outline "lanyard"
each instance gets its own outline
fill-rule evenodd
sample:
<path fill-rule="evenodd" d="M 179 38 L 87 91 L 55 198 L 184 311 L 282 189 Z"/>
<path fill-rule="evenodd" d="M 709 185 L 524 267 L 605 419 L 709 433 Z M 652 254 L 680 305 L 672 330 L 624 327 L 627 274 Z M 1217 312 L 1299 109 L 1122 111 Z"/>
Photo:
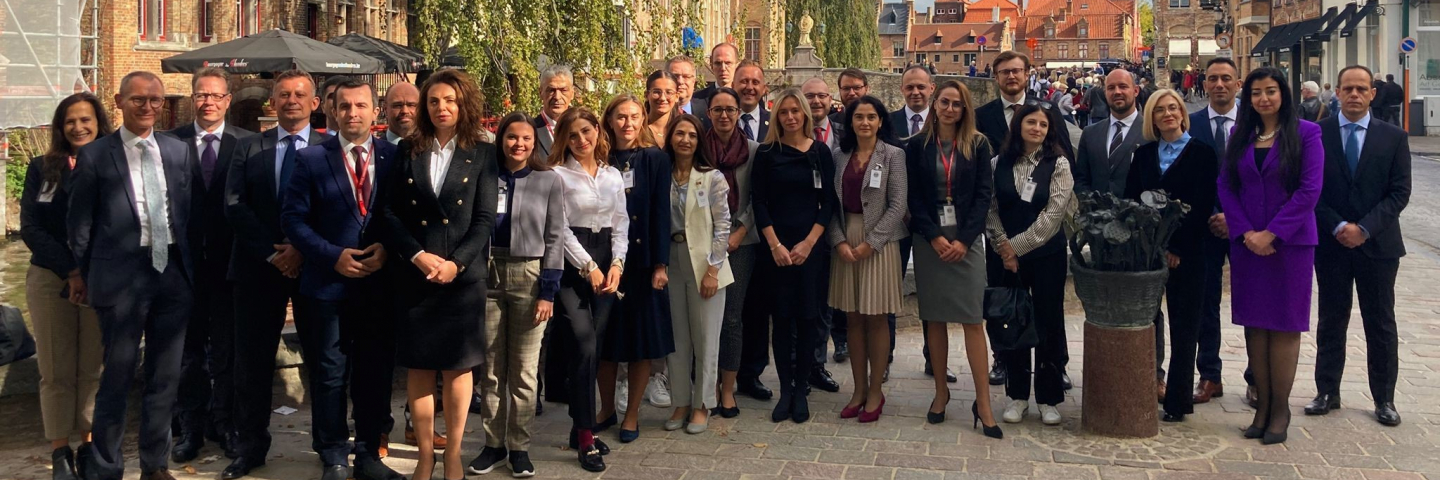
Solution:
<path fill-rule="evenodd" d="M 554 138 L 554 130 L 555 126 L 553 122 L 551 122 L 547 115 L 542 113 L 541 116 L 542 122 L 552 138 Z"/>
<path fill-rule="evenodd" d="M 352 162 L 348 161 L 345 162 L 347 171 L 352 181 L 352 186 L 354 187 L 356 200 L 359 211 L 362 217 L 368 214 L 366 202 L 368 198 L 368 191 L 364 188 L 367 184 L 368 176 L 368 159 L 369 153 L 367 151 L 356 159 L 361 163 L 358 173 Z"/>
<path fill-rule="evenodd" d="M 937 135 L 937 153 L 940 160 L 945 171 L 946 193 L 946 204 L 953 203 L 951 182 L 952 182 L 951 168 L 953 164 L 956 151 L 954 147 L 959 145 L 952 145 L 952 150 L 948 158 L 947 158 Z"/>

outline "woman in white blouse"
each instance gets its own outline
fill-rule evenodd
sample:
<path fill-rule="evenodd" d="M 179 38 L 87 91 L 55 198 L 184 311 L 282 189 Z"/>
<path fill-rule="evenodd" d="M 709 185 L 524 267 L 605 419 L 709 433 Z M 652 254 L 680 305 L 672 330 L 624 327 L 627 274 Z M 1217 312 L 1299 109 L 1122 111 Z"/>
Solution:
<path fill-rule="evenodd" d="M 683 114 L 671 122 L 666 135 L 666 151 L 672 163 L 671 212 L 670 284 L 669 293 L 675 349 L 667 358 L 667 368 L 671 375 L 672 399 L 676 406 L 674 413 L 664 425 L 665 430 L 674 431 L 685 425 L 686 433 L 697 434 L 707 430 L 709 409 L 717 406 L 716 387 L 720 333 L 726 300 L 724 288 L 733 282 L 733 275 L 726 261 L 730 236 L 729 186 L 723 174 L 713 166 L 703 146 L 701 120 L 693 115 Z M 697 370 L 691 380 L 692 368 Z"/>
<path fill-rule="evenodd" d="M 609 447 L 594 437 L 598 340 L 603 334 L 619 285 L 623 262 L 627 252 L 628 224 L 622 177 L 619 171 L 605 163 L 609 148 L 608 141 L 600 130 L 600 121 L 591 110 L 576 106 L 561 116 L 556 131 L 557 148 L 552 151 L 549 162 L 564 180 L 565 213 L 569 228 L 564 237 L 564 254 L 567 262 L 558 299 L 559 308 L 555 317 L 557 338 L 551 346 L 573 352 L 568 389 L 571 393 L 569 412 L 573 422 L 569 446 L 578 452 L 581 467 L 592 472 L 604 471 L 605 467 L 602 455 L 609 453 Z"/>

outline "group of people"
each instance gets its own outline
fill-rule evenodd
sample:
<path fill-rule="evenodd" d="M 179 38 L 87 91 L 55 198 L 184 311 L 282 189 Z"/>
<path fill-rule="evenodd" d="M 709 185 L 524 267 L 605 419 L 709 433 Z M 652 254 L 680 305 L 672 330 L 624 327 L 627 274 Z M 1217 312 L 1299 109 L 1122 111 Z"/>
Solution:
<path fill-rule="evenodd" d="M 1318 125 L 1300 120 L 1282 74 L 1262 67 L 1241 80 L 1233 62 L 1219 58 L 1206 65 L 1209 108 L 1189 115 L 1178 92 L 1161 89 L 1141 112 L 1135 75 L 1121 68 L 1108 73 L 1103 89 L 1108 118 L 1088 127 L 1073 147 L 1059 107 L 1029 91 L 1030 59 L 1004 51 L 990 65 L 1001 97 L 981 105 L 963 82 L 935 80 L 918 65 L 902 74 L 903 107 L 892 110 L 871 94 L 865 72 L 848 68 L 833 90 L 820 78 L 770 96 L 762 68 L 720 43 L 708 58 L 717 82 L 697 91 L 695 61 L 682 55 L 648 77 L 643 96 L 617 95 L 600 112 L 571 104 L 576 94 L 570 69 L 556 65 L 540 73 L 541 111 L 508 114 L 492 134 L 480 128 L 483 101 L 473 79 L 459 70 L 440 70 L 416 85 L 397 84 L 380 97 L 374 86 L 341 76 L 318 86 L 305 71 L 280 72 L 271 91 L 279 126 L 254 134 L 225 123 L 231 88 L 224 70 L 204 69 L 192 76 L 195 122 L 165 133 L 154 130 L 167 90 L 158 75 L 140 70 L 126 75 L 114 100 L 123 118 L 114 133 L 101 101 L 86 92 L 69 97 L 56 109 L 50 150 L 31 164 L 22 201 L 22 235 L 33 254 L 26 286 L 41 351 L 42 408 L 57 479 L 119 479 L 128 390 L 142 352 L 146 360 L 139 456 L 143 479 L 169 480 L 169 461 L 190 461 L 208 438 L 233 459 L 220 477 L 238 479 L 264 466 L 270 450 L 271 385 L 280 333 L 291 303 L 308 373 L 312 443 L 327 479 L 403 480 L 381 460 L 388 454 L 393 370 L 406 368 L 406 422 L 420 456 L 413 478 L 488 473 L 506 464 L 516 478 L 536 474 L 528 452 L 541 398 L 569 404 L 570 446 L 584 470 L 603 471 L 609 448 L 597 435 L 616 426 L 621 443 L 641 436 L 639 409 L 651 378 L 667 378 L 675 409 L 662 428 L 701 434 L 713 416 L 737 417 L 736 393 L 773 402 L 772 422 L 810 420 L 810 389 L 840 390 L 825 366 L 831 339 L 836 363 L 850 361 L 853 393 L 838 415 L 866 423 L 881 419 L 895 345 L 894 317 L 903 313 L 901 282 L 913 251 L 926 374 L 935 378 L 927 422 L 944 423 L 951 395 L 949 323 L 959 323 L 976 391 L 970 411 L 986 437 L 1003 438 L 988 388 L 1005 385 L 1004 422 L 1023 422 L 1033 392 L 1041 422 L 1056 426 L 1070 381 L 1063 310 L 1067 254 L 1063 223 L 1076 210 L 1075 192 L 1101 191 L 1138 199 L 1142 192 L 1161 188 L 1193 208 L 1168 247 L 1169 376 L 1164 376 L 1164 328 L 1157 328 L 1157 373 L 1165 421 L 1181 421 L 1199 404 L 1219 394 L 1219 288 L 1226 255 L 1232 259 L 1233 321 L 1245 327 L 1256 420 L 1243 434 L 1271 444 L 1285 439 L 1301 331 L 1309 329 L 1310 278 L 1321 284 L 1317 398 L 1305 412 L 1320 414 L 1337 407 L 1352 286 L 1358 286 L 1378 419 L 1398 425 L 1393 286 L 1402 246 L 1397 218 L 1410 191 L 1405 132 L 1369 118 L 1370 71 L 1357 65 L 1340 72 L 1342 112 Z M 1038 346 L 991 353 L 982 314 L 984 289 L 1019 285 L 1032 293 Z M 486 444 L 467 465 L 459 457 L 472 399 L 480 411 Z M 335 125 L 323 131 L 308 122 L 322 103 Z M 774 356 L 779 398 L 759 378 Z M 385 134 L 371 133 L 383 111 Z M 452 435 L 436 434 L 436 416 Z"/>

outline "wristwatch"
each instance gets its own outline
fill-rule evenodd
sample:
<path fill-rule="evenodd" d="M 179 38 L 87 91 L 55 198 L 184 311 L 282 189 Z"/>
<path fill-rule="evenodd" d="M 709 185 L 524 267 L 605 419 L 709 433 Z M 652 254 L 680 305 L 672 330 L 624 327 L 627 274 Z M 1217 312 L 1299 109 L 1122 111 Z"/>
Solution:
<path fill-rule="evenodd" d="M 623 273 L 625 266 L 625 260 L 622 258 L 618 258 L 611 261 L 611 267 L 618 268 L 623 275 Z"/>
<path fill-rule="evenodd" d="M 592 272 L 598 269 L 598 265 L 593 260 L 588 262 L 580 270 L 582 275 L 587 276 Z"/>

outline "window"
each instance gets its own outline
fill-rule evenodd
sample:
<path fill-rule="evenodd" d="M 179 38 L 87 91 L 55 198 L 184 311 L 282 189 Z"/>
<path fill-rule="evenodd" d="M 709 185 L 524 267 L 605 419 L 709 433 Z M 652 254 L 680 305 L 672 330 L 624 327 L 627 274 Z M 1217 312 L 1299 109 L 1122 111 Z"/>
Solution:
<path fill-rule="evenodd" d="M 352 10 L 354 6 L 353 0 L 341 0 L 337 3 L 335 12 L 336 18 L 336 30 L 334 33 L 335 36 L 341 36 L 352 32 L 350 19 Z"/>
<path fill-rule="evenodd" d="M 916 53 L 915 56 L 915 62 L 919 63 L 923 63 L 925 59 L 925 54 L 921 53 Z"/>
<path fill-rule="evenodd" d="M 958 13 L 957 9 L 953 8 L 951 8 L 948 13 L 953 15 Z"/>
<path fill-rule="evenodd" d="M 745 33 L 745 55 L 746 59 L 759 62 L 760 58 L 760 45 L 761 29 L 757 26 L 751 26 L 746 28 Z"/>
<path fill-rule="evenodd" d="M 937 63 L 940 62 L 941 56 L 940 54 L 935 54 L 933 57 L 933 61 Z"/>
<path fill-rule="evenodd" d="M 212 0 L 203 0 L 200 5 L 199 20 L 199 33 L 200 41 L 205 42 L 210 42 L 213 36 L 212 13 Z"/>
<path fill-rule="evenodd" d="M 1045 38 L 1055 38 L 1055 29 L 1054 25 L 1047 25 L 1045 28 Z"/>
<path fill-rule="evenodd" d="M 169 22 L 168 2 L 164 0 L 139 0 L 139 27 L 138 32 L 142 40 L 155 41 L 167 41 Z"/>
<path fill-rule="evenodd" d="M 239 10 L 236 17 L 237 36 L 241 37 L 257 33 L 261 30 L 260 17 L 260 4 L 259 0 L 236 0 L 237 9 Z"/>
<path fill-rule="evenodd" d="M 893 52 L 892 57 L 904 57 L 904 44 L 898 41 L 897 42 L 893 42 L 892 46 Z"/>
<path fill-rule="evenodd" d="M 306 13 L 305 22 L 306 26 L 305 35 L 313 39 L 319 38 L 320 18 L 321 13 L 319 9 L 319 5 L 315 3 L 308 3 L 306 6 Z"/>
<path fill-rule="evenodd" d="M 1088 43 L 1081 43 L 1077 45 L 1077 57 L 1083 59 L 1088 57 Z"/>
<path fill-rule="evenodd" d="M 959 54 L 955 54 L 954 56 L 953 54 L 953 58 L 952 62 L 958 63 L 962 60 L 960 60 L 960 56 Z"/>
<path fill-rule="evenodd" d="M 965 53 L 964 56 L 964 65 L 969 65 L 977 62 L 977 54 L 973 53 Z"/>
<path fill-rule="evenodd" d="M 1099 46 L 1099 58 L 1110 58 L 1109 44 L 1101 43 Z"/>
<path fill-rule="evenodd" d="M 1088 38 L 1088 23 L 1083 20 L 1077 24 L 1078 32 L 1078 38 Z"/>
<path fill-rule="evenodd" d="M 1043 49 L 1044 44 L 1038 44 L 1034 50 L 1034 56 L 1033 54 L 1034 59 L 1038 60 L 1044 58 Z"/>
<path fill-rule="evenodd" d="M 1083 10 L 1088 10 L 1088 3 L 1084 4 L 1082 4 L 1080 8 Z"/>
<path fill-rule="evenodd" d="M 1058 45 L 1058 49 L 1057 58 L 1061 59 L 1065 59 L 1069 58 L 1068 55 L 1068 44 L 1062 44 L 1064 43 Z"/>

